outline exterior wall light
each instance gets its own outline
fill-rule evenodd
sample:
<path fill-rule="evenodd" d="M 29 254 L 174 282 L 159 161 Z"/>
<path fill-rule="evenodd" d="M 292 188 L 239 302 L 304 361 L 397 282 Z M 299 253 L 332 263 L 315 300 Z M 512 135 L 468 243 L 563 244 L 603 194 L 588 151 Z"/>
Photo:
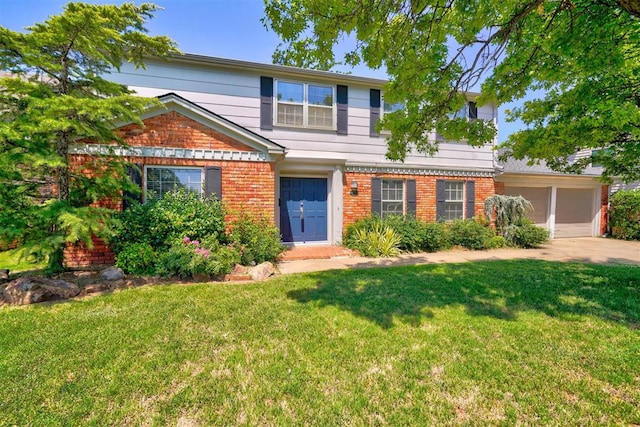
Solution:
<path fill-rule="evenodd" d="M 353 195 L 358 195 L 358 182 L 354 180 L 354 181 L 351 182 L 351 187 L 350 194 Z"/>

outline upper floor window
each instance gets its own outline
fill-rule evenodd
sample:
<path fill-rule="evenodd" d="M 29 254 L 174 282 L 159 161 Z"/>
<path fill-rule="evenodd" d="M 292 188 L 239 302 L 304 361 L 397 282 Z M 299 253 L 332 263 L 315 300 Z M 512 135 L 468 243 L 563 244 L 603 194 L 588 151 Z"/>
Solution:
<path fill-rule="evenodd" d="M 168 192 L 183 189 L 202 195 L 203 187 L 202 168 L 196 168 L 160 167 L 152 166 L 146 166 L 146 189 L 145 193 L 148 198 L 161 198 Z"/>
<path fill-rule="evenodd" d="M 275 114 L 275 124 L 284 126 L 303 127 L 326 129 L 336 129 L 336 123 L 335 87 L 313 84 L 283 81 L 276 81 Z"/>
<path fill-rule="evenodd" d="M 405 109 L 405 104 L 400 102 L 396 103 L 390 103 L 384 100 L 383 105 L 383 115 L 386 114 L 392 113 L 397 111 L 401 111 Z"/>

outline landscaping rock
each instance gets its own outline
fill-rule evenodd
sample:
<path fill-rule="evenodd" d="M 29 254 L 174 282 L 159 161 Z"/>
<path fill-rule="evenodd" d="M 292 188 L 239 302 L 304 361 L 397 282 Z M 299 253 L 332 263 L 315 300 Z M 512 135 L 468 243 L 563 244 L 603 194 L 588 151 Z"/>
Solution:
<path fill-rule="evenodd" d="M 103 280 L 110 281 L 123 280 L 125 277 L 123 270 L 117 267 L 109 267 L 101 272 L 100 277 Z"/>
<path fill-rule="evenodd" d="M 79 287 L 74 284 L 61 280 L 55 280 L 37 277 L 22 277 L 7 284 L 2 292 L 5 302 L 9 304 L 22 305 L 54 300 L 58 300 L 72 298 L 76 296 L 80 293 Z"/>
<path fill-rule="evenodd" d="M 252 277 L 249 272 L 250 272 L 250 267 L 239 265 L 241 264 L 236 264 L 231 272 L 227 274 L 222 277 L 222 281 L 247 281 L 252 279 Z"/>
<path fill-rule="evenodd" d="M 265 262 L 250 268 L 249 273 L 252 279 L 258 281 L 266 279 L 275 273 L 275 269 L 272 263 L 268 262 Z"/>
<path fill-rule="evenodd" d="M 9 281 L 9 276 L 10 270 L 8 269 L 0 269 L 0 283 L 2 283 L 8 281 Z"/>
<path fill-rule="evenodd" d="M 104 283 L 97 283 L 88 285 L 84 288 L 84 292 L 85 294 L 89 294 L 105 292 L 113 290 L 115 286 L 113 282 L 106 282 Z"/>

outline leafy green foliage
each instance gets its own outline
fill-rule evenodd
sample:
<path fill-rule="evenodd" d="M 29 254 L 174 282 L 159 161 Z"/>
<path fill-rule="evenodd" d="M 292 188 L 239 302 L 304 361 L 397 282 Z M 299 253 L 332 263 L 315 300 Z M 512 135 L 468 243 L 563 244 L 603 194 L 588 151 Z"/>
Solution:
<path fill-rule="evenodd" d="M 474 219 L 468 219 L 464 220 L 454 220 L 449 226 L 450 240 L 452 245 L 457 246 L 461 246 L 468 249 L 477 250 L 481 250 L 489 248 L 494 234 L 492 230 Z"/>
<path fill-rule="evenodd" d="M 126 273 L 136 275 L 150 275 L 155 273 L 156 253 L 149 243 L 134 243 L 127 246 L 117 254 L 115 266 L 119 267 Z"/>
<path fill-rule="evenodd" d="M 614 237 L 626 240 L 640 240 L 640 190 L 621 190 L 614 194 L 610 200 L 610 214 L 609 218 Z"/>
<path fill-rule="evenodd" d="M 279 254 L 284 251 L 285 247 L 282 243 L 279 229 L 264 217 L 256 218 L 246 213 L 242 213 L 231 223 L 229 236 L 230 246 L 239 252 L 241 256 L 241 262 L 243 265 L 258 264 L 267 261 L 274 261 Z"/>
<path fill-rule="evenodd" d="M 0 26 L 0 70 L 8 74 L 0 80 L 0 202 L 0 241 L 19 241 L 30 253 L 49 254 L 50 269 L 61 269 L 63 244 L 82 241 L 91 246 L 91 236 L 107 237 L 111 229 L 107 210 L 86 205 L 108 198 L 118 198 L 123 189 L 131 190 L 133 186 L 126 176 L 123 162 L 118 158 L 97 155 L 85 166 L 96 172 L 91 176 L 86 176 L 69 164 L 70 147 L 79 141 L 89 141 L 103 143 L 122 142 L 114 130 L 117 121 L 140 123 L 139 114 L 158 100 L 138 97 L 124 86 L 110 82 L 103 77 L 109 70 L 117 69 L 125 62 L 131 62 L 137 67 L 143 66 L 145 56 L 162 56 L 176 51 L 174 42 L 165 37 L 147 36 L 145 25 L 158 8 L 154 5 L 126 3 L 121 6 L 69 3 L 61 14 L 28 28 L 26 33 L 15 32 Z"/>
<path fill-rule="evenodd" d="M 168 250 L 159 255 L 156 265 L 156 271 L 160 276 L 171 277 L 175 276 L 183 278 L 191 278 L 198 275 L 211 276 L 228 273 L 232 270 L 233 266 L 240 261 L 240 256 L 238 252 L 230 247 L 223 246 L 213 237 L 208 238 L 201 242 L 197 240 L 192 240 L 187 236 L 181 240 L 177 240 L 172 243 Z"/>
<path fill-rule="evenodd" d="M 356 230 L 354 236 L 354 248 L 360 252 L 363 256 L 372 257 L 392 257 L 400 254 L 399 246 L 401 242 L 400 236 L 389 226 L 377 222 L 370 230 L 363 228 Z"/>
<path fill-rule="evenodd" d="M 442 250 L 449 249 L 451 246 L 450 234 L 447 225 L 441 222 L 435 222 L 433 223 L 425 223 L 423 230 L 423 237 L 421 249 L 427 252 L 436 252 Z"/>
<path fill-rule="evenodd" d="M 495 236 L 490 239 L 490 240 L 488 244 L 488 249 L 498 249 L 507 246 L 507 244 L 506 239 L 502 236 Z"/>
<path fill-rule="evenodd" d="M 400 238 L 399 248 L 401 251 L 412 252 L 418 252 L 424 249 L 424 240 L 425 236 L 424 227 L 426 223 L 417 219 L 413 216 L 389 215 L 384 218 L 383 224 L 391 228 L 397 233 Z"/>
<path fill-rule="evenodd" d="M 504 237 L 507 245 L 525 248 L 536 248 L 549 240 L 549 234 L 547 230 L 541 227 L 536 226 L 530 221 L 526 220 L 518 224 L 507 226 L 504 231 Z"/>
<path fill-rule="evenodd" d="M 598 162 L 604 166 L 604 177 L 621 176 L 628 182 L 640 178 L 640 112 L 637 95 L 640 85 L 640 62 L 635 52 L 640 42 L 638 2 L 625 1 L 576 0 L 569 3 L 536 1 L 525 3 L 515 0 L 459 1 L 434 4 L 422 1 L 383 2 L 354 0 L 267 0 L 263 23 L 280 36 L 283 42 L 274 54 L 274 62 L 327 70 L 339 65 L 353 66 L 363 64 L 374 69 L 384 67 L 390 80 L 384 89 L 386 102 L 404 102 L 406 109 L 386 115 L 378 127 L 391 131 L 387 154 L 390 159 L 403 160 L 412 148 L 432 155 L 439 149 L 433 130 L 448 140 L 466 140 L 472 147 L 494 142 L 496 131 L 492 121 L 470 120 L 455 114 L 466 102 L 464 91 L 482 89 L 477 104 L 495 103 L 499 105 L 523 98 L 529 91 L 543 94 L 506 114 L 508 120 L 521 120 L 527 128 L 510 135 L 505 147 L 505 155 L 545 162 L 556 170 L 575 172 L 583 169 L 591 162 L 588 157 L 577 160 L 570 158 L 577 150 L 606 148 Z M 345 52 L 338 58 L 335 51 Z"/>
<path fill-rule="evenodd" d="M 343 246 L 353 249 L 357 249 L 357 239 L 356 235 L 358 234 L 360 230 L 370 231 L 374 229 L 374 227 L 381 223 L 381 218 L 375 214 L 370 216 L 360 219 L 348 225 L 344 234 L 343 239 Z"/>
<path fill-rule="evenodd" d="M 533 210 L 533 206 L 530 201 L 521 196 L 509 196 L 496 194 L 487 198 L 484 203 L 484 212 L 486 217 L 489 222 L 495 221 L 495 225 L 496 229 L 499 234 L 509 225 L 520 224 L 525 218 L 526 212 Z"/>
<path fill-rule="evenodd" d="M 117 222 L 114 228 L 114 235 L 108 240 L 116 255 L 133 243 L 147 243 L 157 251 L 167 248 L 175 241 L 181 239 L 185 236 L 189 236 L 194 239 L 203 239 L 207 237 L 211 237 L 224 243 L 226 239 L 225 230 L 224 212 L 221 202 L 212 198 L 203 198 L 194 193 L 182 189 L 177 191 L 166 193 L 162 199 L 151 199 L 143 204 L 135 204 L 116 216 Z"/>

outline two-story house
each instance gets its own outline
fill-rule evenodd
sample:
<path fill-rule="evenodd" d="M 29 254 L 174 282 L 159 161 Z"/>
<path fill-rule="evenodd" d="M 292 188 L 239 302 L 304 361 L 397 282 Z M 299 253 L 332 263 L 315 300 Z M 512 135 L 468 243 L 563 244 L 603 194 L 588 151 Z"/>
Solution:
<path fill-rule="evenodd" d="M 495 181 L 497 167 L 492 144 L 475 149 L 462 142 L 441 142 L 436 156 L 412 153 L 401 163 L 386 160 L 386 137 L 375 131 L 376 121 L 397 106 L 384 103 L 384 80 L 282 66 L 186 54 L 167 60 L 149 60 L 144 70 L 126 66 L 109 78 L 128 86 L 142 96 L 158 97 L 166 107 L 152 109 L 142 116 L 146 128 L 124 123 L 120 130 L 130 148 L 117 152 L 138 165 L 142 173 L 131 176 L 143 187 L 143 194 L 161 195 L 178 184 L 203 194 L 215 194 L 233 211 L 247 211 L 268 216 L 280 229 L 285 242 L 295 244 L 338 244 L 347 225 L 370 214 L 414 214 L 421 219 L 433 221 L 472 217 L 482 212 L 485 198 L 512 186 L 507 180 Z M 492 105 L 477 106 L 471 93 L 465 112 L 470 118 L 497 121 L 497 109 Z M 83 156 L 104 148 L 94 144 L 74 146 L 74 160 L 82 164 Z"/>

